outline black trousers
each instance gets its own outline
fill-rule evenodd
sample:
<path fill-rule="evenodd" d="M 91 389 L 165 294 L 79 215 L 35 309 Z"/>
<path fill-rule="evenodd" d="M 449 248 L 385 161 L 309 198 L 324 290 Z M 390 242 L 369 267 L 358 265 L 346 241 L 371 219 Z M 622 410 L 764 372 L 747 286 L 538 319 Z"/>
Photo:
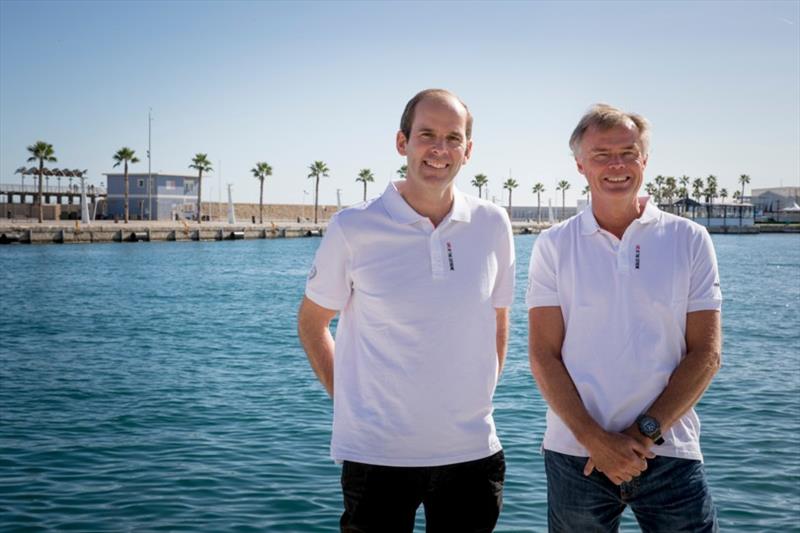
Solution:
<path fill-rule="evenodd" d="M 506 468 L 504 455 L 501 451 L 485 459 L 434 467 L 393 467 L 344 461 L 342 471 L 342 485 L 345 509 L 340 521 L 341 531 L 345 533 L 408 533 L 413 531 L 416 512 L 421 503 L 424 507 L 427 533 L 454 532 L 492 532 L 495 526 L 502 506 L 502 494 Z"/>

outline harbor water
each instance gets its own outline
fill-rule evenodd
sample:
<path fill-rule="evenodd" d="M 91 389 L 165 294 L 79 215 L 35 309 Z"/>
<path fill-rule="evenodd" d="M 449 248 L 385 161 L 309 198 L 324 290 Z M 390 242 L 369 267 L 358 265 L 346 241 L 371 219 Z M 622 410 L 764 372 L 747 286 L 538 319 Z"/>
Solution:
<path fill-rule="evenodd" d="M 328 457 L 332 405 L 310 368 L 295 336 L 295 318 L 309 265 L 320 239 L 308 239 L 54 246 L 4 246 L 0 254 L 0 531 L 231 531 L 304 532 L 336 531 L 341 505 L 338 467 Z M 795 235 L 719 236 L 715 236 L 725 302 L 723 367 L 697 408 L 703 424 L 702 442 L 710 484 L 719 509 L 723 532 L 800 531 L 800 236 Z M 508 463 L 505 501 L 497 531 L 546 531 L 545 479 L 539 447 L 544 427 L 545 406 L 531 376 L 527 360 L 527 312 L 523 302 L 528 259 L 535 236 L 515 237 L 518 258 L 517 287 L 508 360 L 495 396 L 496 422 Z M 639 531 L 628 511 L 621 530 Z"/>

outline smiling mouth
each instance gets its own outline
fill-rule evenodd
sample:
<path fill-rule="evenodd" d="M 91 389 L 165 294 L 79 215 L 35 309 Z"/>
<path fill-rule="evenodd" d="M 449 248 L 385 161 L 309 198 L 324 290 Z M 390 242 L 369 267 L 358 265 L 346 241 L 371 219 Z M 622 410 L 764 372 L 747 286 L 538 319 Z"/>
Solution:
<path fill-rule="evenodd" d="M 423 160 L 423 163 L 427 166 L 436 169 L 444 169 L 450 166 L 449 165 L 449 164 L 443 162 L 439 162 Z"/>
<path fill-rule="evenodd" d="M 630 177 L 632 176 L 608 176 L 604 178 L 604 180 L 610 183 L 623 183 L 628 181 L 633 178 Z"/>

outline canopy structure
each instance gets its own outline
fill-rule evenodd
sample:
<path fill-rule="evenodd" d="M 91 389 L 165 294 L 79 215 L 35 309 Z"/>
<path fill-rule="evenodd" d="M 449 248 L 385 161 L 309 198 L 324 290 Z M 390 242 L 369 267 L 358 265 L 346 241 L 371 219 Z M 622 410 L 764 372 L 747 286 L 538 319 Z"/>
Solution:
<path fill-rule="evenodd" d="M 793 202 L 793 206 L 787 207 L 781 210 L 783 212 L 788 212 L 792 213 L 796 212 L 800 212 L 800 206 L 796 203 L 798 202 Z"/>

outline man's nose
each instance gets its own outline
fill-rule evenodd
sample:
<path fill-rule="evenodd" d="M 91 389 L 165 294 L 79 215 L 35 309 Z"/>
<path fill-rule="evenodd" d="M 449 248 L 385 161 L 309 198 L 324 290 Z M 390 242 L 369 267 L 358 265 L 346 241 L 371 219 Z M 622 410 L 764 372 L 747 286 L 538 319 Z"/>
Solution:
<path fill-rule="evenodd" d="M 609 160 L 608 165 L 614 167 L 620 167 L 625 165 L 625 163 L 621 154 L 611 154 Z"/>
<path fill-rule="evenodd" d="M 432 148 L 437 151 L 444 151 L 446 146 L 446 140 L 443 138 L 435 138 L 432 144 Z"/>

